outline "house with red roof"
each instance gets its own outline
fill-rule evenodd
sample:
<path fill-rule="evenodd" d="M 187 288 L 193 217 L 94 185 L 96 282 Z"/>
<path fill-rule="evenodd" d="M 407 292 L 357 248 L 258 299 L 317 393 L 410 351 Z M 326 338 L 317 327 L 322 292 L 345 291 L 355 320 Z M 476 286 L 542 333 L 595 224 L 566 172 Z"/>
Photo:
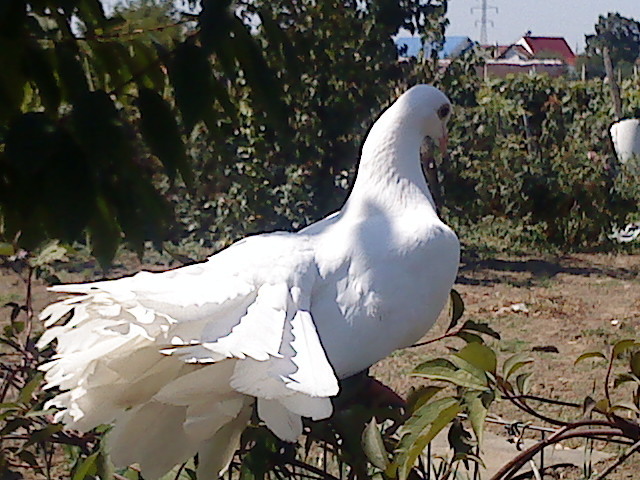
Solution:
<path fill-rule="evenodd" d="M 525 35 L 514 44 L 516 46 L 521 46 L 535 58 L 543 59 L 548 58 L 554 58 L 563 60 L 568 65 L 575 66 L 576 60 L 576 56 L 571 49 L 566 41 L 563 37 L 535 37 Z"/>
<path fill-rule="evenodd" d="M 527 34 L 511 45 L 501 46 L 489 46 L 484 49 L 489 55 L 484 67 L 484 76 L 496 76 L 501 77 L 511 74 L 525 73 L 523 74 L 545 73 L 553 77 L 564 75 L 571 69 L 575 67 L 576 61 L 575 55 L 563 37 L 535 37 Z"/>

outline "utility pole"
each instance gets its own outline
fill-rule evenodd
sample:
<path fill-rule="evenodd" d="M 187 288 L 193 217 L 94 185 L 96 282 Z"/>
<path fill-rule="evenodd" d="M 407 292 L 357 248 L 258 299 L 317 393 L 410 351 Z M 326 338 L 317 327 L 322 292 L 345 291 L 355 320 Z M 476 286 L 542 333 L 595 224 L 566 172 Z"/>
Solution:
<path fill-rule="evenodd" d="M 471 14 L 476 10 L 481 10 L 481 19 L 475 22 L 476 27 L 479 23 L 481 27 L 480 34 L 480 44 L 484 45 L 488 45 L 487 30 L 487 24 L 491 24 L 492 28 L 495 23 L 487 18 L 487 10 L 495 10 L 496 13 L 498 13 L 498 7 L 487 5 L 487 0 L 481 0 L 481 7 L 471 7 Z"/>

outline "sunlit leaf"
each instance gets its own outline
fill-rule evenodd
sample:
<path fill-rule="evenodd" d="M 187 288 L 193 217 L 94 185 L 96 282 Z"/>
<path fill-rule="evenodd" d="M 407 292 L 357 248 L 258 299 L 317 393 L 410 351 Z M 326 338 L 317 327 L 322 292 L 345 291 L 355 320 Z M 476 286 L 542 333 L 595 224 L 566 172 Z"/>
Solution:
<path fill-rule="evenodd" d="M 574 365 L 579 363 L 587 359 L 592 358 L 605 359 L 606 361 L 606 356 L 602 353 L 597 351 L 593 351 L 591 352 L 587 352 L 582 354 L 575 360 Z"/>
<path fill-rule="evenodd" d="M 478 343 L 469 343 L 463 347 L 460 351 L 455 354 L 455 356 L 463 359 L 472 365 L 483 371 L 488 372 L 495 373 L 497 366 L 497 359 L 494 351 L 486 345 Z"/>
<path fill-rule="evenodd" d="M 530 379 L 532 375 L 532 372 L 526 372 L 528 373 L 523 373 L 516 376 L 515 383 L 516 388 L 519 393 L 524 395 L 530 393 Z"/>
<path fill-rule="evenodd" d="M 436 381 L 445 381 L 460 386 L 479 390 L 483 390 L 487 388 L 486 377 L 484 379 L 472 374 L 467 371 L 456 368 L 451 362 L 439 360 L 434 360 L 423 363 L 415 369 L 412 375 L 427 378 Z"/>
<path fill-rule="evenodd" d="M 527 353 L 518 353 L 508 358 L 504 363 L 502 369 L 502 373 L 503 377 L 507 380 L 517 371 L 524 366 L 533 363 L 533 359 L 529 357 Z"/>
<path fill-rule="evenodd" d="M 464 400 L 469 419 L 479 444 L 482 444 L 485 420 L 487 416 L 489 407 L 495 398 L 494 392 L 483 392 L 479 393 L 475 392 L 469 392 L 464 395 Z"/>
<path fill-rule="evenodd" d="M 54 262 L 67 260 L 67 252 L 66 248 L 62 247 L 57 240 L 53 240 L 45 245 L 30 261 L 31 266 L 36 267 L 40 267 L 54 263 Z"/>
<path fill-rule="evenodd" d="M 626 339 L 617 342 L 613 347 L 612 352 L 612 357 L 617 358 L 623 353 L 633 347 L 638 345 L 635 340 L 631 339 Z"/>
<path fill-rule="evenodd" d="M 14 246 L 8 243 L 4 242 L 0 242 L 0 256 L 10 256 L 15 254 L 15 250 Z"/>
<path fill-rule="evenodd" d="M 611 411 L 615 412 L 622 411 L 629 411 L 639 415 L 640 409 L 633 402 L 621 401 L 614 403 L 611 407 Z"/>
<path fill-rule="evenodd" d="M 363 431 L 362 440 L 362 446 L 364 452 L 371 463 L 378 468 L 384 470 L 389 466 L 388 454 L 384 444 L 380 430 L 374 418 L 367 425 Z"/>
<path fill-rule="evenodd" d="M 96 462 L 99 452 L 95 452 L 87 457 L 81 461 L 75 470 L 71 480 L 83 480 L 88 477 L 95 474 L 97 470 Z"/>
<path fill-rule="evenodd" d="M 456 398 L 447 397 L 424 405 L 415 412 L 405 424 L 405 432 L 400 442 L 395 458 L 386 472 L 402 480 L 407 478 L 418 457 L 423 451 L 427 444 L 448 424 L 461 412 L 461 406 Z"/>

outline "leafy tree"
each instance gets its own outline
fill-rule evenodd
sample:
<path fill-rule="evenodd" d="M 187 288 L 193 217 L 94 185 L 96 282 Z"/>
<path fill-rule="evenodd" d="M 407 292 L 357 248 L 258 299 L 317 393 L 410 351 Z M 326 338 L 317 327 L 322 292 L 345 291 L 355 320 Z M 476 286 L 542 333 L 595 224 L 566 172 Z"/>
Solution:
<path fill-rule="evenodd" d="M 338 203 L 339 195 L 333 195 L 335 182 L 353 162 L 356 143 L 339 138 L 343 131 L 352 136 L 356 124 L 362 134 L 362 124 L 389 96 L 389 87 L 402 78 L 391 36 L 402 26 L 427 31 L 446 8 L 446 1 L 330 1 L 310 3 L 213 0 L 189 1 L 191 7 L 201 7 L 194 30 L 172 38 L 173 47 L 163 40 L 153 42 L 153 32 L 171 32 L 174 24 L 194 20 L 168 11 L 165 3 L 134 2 L 107 18 L 100 0 L 17 0 L 0 4 L 0 144 L 0 211 L 4 241 L 30 250 L 48 237 L 72 242 L 87 233 L 95 255 L 108 264 L 122 238 L 139 251 L 145 240 L 163 240 L 172 218 L 171 206 L 158 188 L 160 178 L 194 184 L 184 142 L 195 132 L 216 148 L 207 167 L 212 174 L 235 166 L 228 163 L 240 153 L 256 168 L 241 175 L 252 175 L 254 183 L 264 183 L 263 173 L 275 172 L 266 181 L 286 194 L 291 174 L 282 175 L 288 165 L 305 171 L 299 182 L 314 179 L 310 188 L 320 211 Z M 153 8 L 170 17 L 172 24 L 131 28 L 144 20 L 131 15 L 136 8 Z M 233 143 L 240 132 L 241 142 Z"/>
<path fill-rule="evenodd" d="M 619 87 L 615 78 L 614 71 L 615 65 L 622 61 L 634 63 L 640 54 L 640 23 L 632 19 L 623 17 L 617 13 L 609 13 L 606 17 L 600 16 L 598 22 L 595 26 L 595 35 L 585 35 L 588 55 L 602 55 L 606 73 L 610 83 L 612 99 L 617 119 L 622 118 L 622 108 Z"/>
<path fill-rule="evenodd" d="M 118 27 L 119 36 L 137 36 L 147 43 L 156 43 L 169 48 L 184 39 L 184 34 L 192 20 L 188 17 L 182 17 L 176 7 L 175 3 L 169 0 L 121 0 L 114 9 L 116 15 L 121 18 L 122 24 Z"/>
<path fill-rule="evenodd" d="M 599 16 L 598 22 L 595 26 L 595 34 L 591 35 L 585 35 L 587 50 L 587 54 L 602 56 L 604 48 L 608 48 L 610 53 L 611 59 L 614 65 L 622 61 L 633 63 L 637 59 L 640 54 L 640 23 L 633 19 L 624 17 L 617 13 L 608 13 L 607 16 Z"/>

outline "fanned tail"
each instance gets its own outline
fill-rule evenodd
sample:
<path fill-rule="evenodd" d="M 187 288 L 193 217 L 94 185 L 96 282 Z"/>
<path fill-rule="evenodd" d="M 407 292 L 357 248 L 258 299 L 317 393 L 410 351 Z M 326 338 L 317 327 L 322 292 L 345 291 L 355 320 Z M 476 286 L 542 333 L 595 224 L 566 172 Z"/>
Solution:
<path fill-rule="evenodd" d="M 226 284 L 215 277 L 215 270 L 204 264 L 157 274 L 143 273 L 118 280 L 87 284 L 58 286 L 51 290 L 75 295 L 48 306 L 40 315 L 48 328 L 37 345 L 42 348 L 56 339 L 58 353 L 42 367 L 48 388 L 58 387 L 63 391 L 46 405 L 61 408 L 55 418 L 73 429 L 86 431 L 102 424 L 115 425 L 105 439 L 113 461 L 119 468 L 138 462 L 146 478 L 157 478 L 176 465 L 199 453 L 199 469 L 211 478 L 228 466 L 257 398 L 257 414 L 277 436 L 288 441 L 295 441 L 302 432 L 302 416 L 320 419 L 332 415 L 330 397 L 338 392 L 337 379 L 323 351 L 309 311 L 309 297 L 287 280 L 273 283 L 253 283 L 233 276 L 231 288 L 219 288 L 212 294 L 211 289 Z M 311 279 L 303 291 L 310 291 Z"/>

